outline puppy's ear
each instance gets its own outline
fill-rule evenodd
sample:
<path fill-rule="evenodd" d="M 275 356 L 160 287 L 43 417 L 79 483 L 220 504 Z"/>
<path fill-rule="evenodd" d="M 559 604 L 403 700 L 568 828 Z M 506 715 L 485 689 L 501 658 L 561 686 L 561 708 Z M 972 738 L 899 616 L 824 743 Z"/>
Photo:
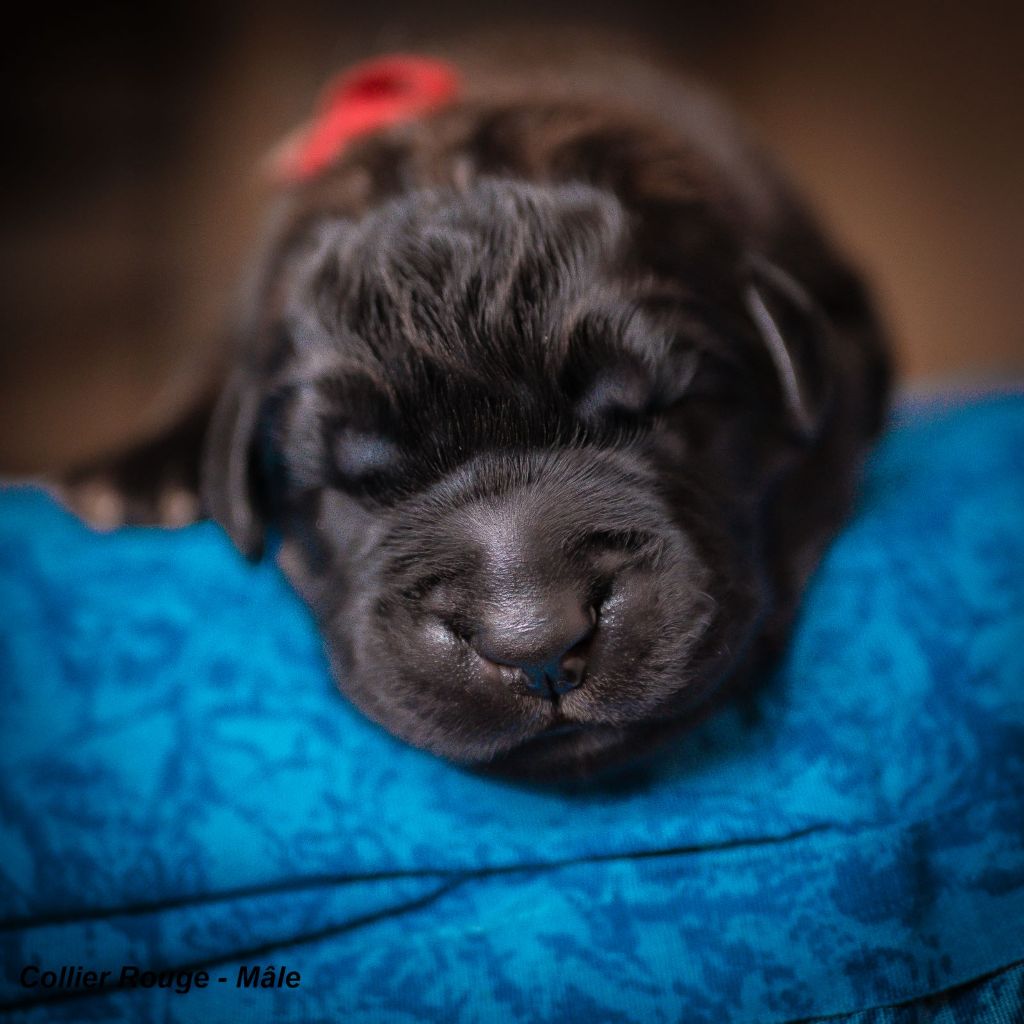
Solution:
<path fill-rule="evenodd" d="M 830 327 L 824 314 L 807 290 L 790 275 L 776 265 L 757 255 L 749 255 L 746 262 L 746 278 L 743 295 L 747 311 L 771 359 L 787 413 L 787 421 L 795 438 L 807 442 L 817 436 L 830 401 L 832 384 L 829 368 Z"/>
<path fill-rule="evenodd" d="M 251 369 L 240 367 L 233 371 L 216 405 L 206 440 L 201 479 L 201 497 L 207 513 L 224 528 L 237 548 L 250 560 L 258 560 L 263 553 L 266 523 L 265 508 L 258 492 L 256 437 L 262 402 L 260 390 Z"/>

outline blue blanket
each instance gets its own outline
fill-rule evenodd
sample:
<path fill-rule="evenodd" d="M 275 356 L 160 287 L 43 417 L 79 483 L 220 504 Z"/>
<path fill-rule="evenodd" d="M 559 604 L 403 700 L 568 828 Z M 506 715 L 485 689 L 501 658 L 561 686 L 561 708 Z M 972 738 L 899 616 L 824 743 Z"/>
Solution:
<path fill-rule="evenodd" d="M 836 1014 L 849 1023 L 1013 1021 L 1024 1003 L 1024 398 L 1008 396 L 953 409 L 916 411 L 889 432 L 872 461 L 857 513 L 816 574 L 786 663 L 753 695 L 728 707 L 643 769 L 610 784 L 544 790 L 480 778 L 403 745 L 360 717 L 333 690 L 313 625 L 272 564 L 245 565 L 215 525 L 94 535 L 33 489 L 0 492 L 0 925 L 3 1015 L 17 1021 L 338 1021 L 781 1022 Z M 88 987 L 86 971 L 112 973 Z"/>

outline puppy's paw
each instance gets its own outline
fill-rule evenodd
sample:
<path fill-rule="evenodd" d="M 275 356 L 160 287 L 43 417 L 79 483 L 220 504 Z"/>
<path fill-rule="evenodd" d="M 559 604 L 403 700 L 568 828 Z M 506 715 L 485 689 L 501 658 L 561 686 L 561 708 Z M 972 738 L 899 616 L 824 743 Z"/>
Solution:
<path fill-rule="evenodd" d="M 47 489 L 57 500 L 94 529 L 105 532 L 127 525 L 153 525 L 175 529 L 201 519 L 199 499 L 195 487 L 177 478 L 149 482 L 152 486 L 141 488 L 119 479 L 113 474 L 100 474 L 81 478 L 59 480 L 48 483 Z"/>
<path fill-rule="evenodd" d="M 102 531 L 112 530 L 125 524 L 125 501 L 111 480 L 96 478 L 80 482 L 51 481 L 46 484 L 47 491 L 64 506 L 93 528 Z"/>
<path fill-rule="evenodd" d="M 107 531 L 128 525 L 151 525 L 178 528 L 202 518 L 199 496 L 199 466 L 210 413 L 210 401 L 205 399 L 162 433 L 125 450 L 75 468 L 48 482 L 48 488 L 55 498 L 95 529 Z"/>
<path fill-rule="evenodd" d="M 181 527 L 197 521 L 201 518 L 199 497 L 194 488 L 189 488 L 181 484 L 171 483 L 160 492 L 157 508 L 160 525 L 173 528 Z"/>

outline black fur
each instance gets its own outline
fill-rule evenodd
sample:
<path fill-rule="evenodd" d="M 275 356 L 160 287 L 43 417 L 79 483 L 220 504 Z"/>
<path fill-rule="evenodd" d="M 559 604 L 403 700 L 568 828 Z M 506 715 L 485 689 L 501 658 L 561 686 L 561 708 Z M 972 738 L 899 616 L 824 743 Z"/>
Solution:
<path fill-rule="evenodd" d="M 242 333 L 238 364 L 220 401 L 208 442 L 203 495 L 210 510 L 248 555 L 258 557 L 270 526 L 283 537 L 282 563 L 319 621 L 341 690 L 364 712 L 403 739 L 462 763 L 546 779 L 585 773 L 630 755 L 687 723 L 725 683 L 746 677 L 779 651 L 805 581 L 848 506 L 862 452 L 881 421 L 888 375 L 880 332 L 861 286 L 768 166 L 719 115 L 690 125 L 586 98 L 493 100 L 484 97 L 357 143 L 328 173 L 289 195 Z M 572 649 L 586 665 L 581 684 L 554 699 L 536 695 L 523 672 L 480 653 L 496 622 L 516 641 L 563 606 L 596 616 L 596 625 Z M 681 85 L 674 94 L 683 108 L 692 96 Z"/>

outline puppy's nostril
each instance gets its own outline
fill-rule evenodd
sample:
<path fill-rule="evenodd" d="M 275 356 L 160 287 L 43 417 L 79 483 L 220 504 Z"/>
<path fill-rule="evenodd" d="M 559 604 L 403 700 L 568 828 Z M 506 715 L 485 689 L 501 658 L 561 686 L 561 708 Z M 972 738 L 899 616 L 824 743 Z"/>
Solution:
<path fill-rule="evenodd" d="M 585 659 L 577 654 L 541 664 L 523 663 L 516 665 L 485 660 L 493 668 L 497 670 L 496 677 L 508 685 L 525 686 L 532 694 L 546 699 L 553 700 L 579 687 L 584 682 L 586 667 Z"/>
<path fill-rule="evenodd" d="M 553 699 L 578 687 L 584 682 L 588 642 L 597 624 L 597 610 L 592 606 L 580 606 L 575 601 L 550 601 L 543 606 L 531 609 L 534 614 L 525 620 L 521 614 L 495 612 L 488 617 L 484 626 L 471 640 L 472 646 L 485 661 L 506 668 L 499 676 L 505 681 L 518 681 L 538 696 Z M 508 668 L 517 669 L 517 673 L 509 675 Z"/>
<path fill-rule="evenodd" d="M 585 658 L 580 654 L 570 654 L 563 657 L 560 664 L 559 682 L 566 688 L 561 692 L 565 692 L 580 685 L 583 681 L 586 665 Z"/>

